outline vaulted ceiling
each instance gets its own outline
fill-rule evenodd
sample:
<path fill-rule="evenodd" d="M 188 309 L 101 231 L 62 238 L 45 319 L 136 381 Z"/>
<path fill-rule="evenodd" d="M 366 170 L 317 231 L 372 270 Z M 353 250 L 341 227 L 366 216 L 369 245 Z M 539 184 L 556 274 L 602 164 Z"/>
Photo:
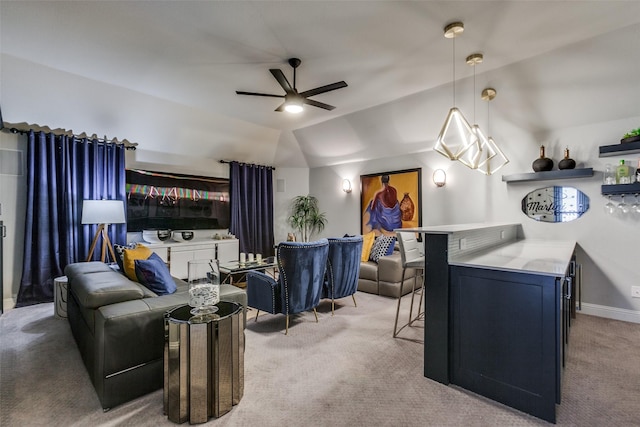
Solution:
<path fill-rule="evenodd" d="M 639 114 L 636 102 L 595 110 L 592 99 L 606 99 L 613 85 L 622 91 L 639 89 L 640 1 L 357 1 L 2 1 L 0 49 L 5 58 L 15 58 L 185 106 L 213 118 L 208 126 L 225 123 L 225 137 L 215 154 L 221 158 L 238 157 L 238 145 L 257 146 L 243 128 L 259 129 L 262 148 L 244 150 L 244 160 L 286 166 L 316 167 L 388 155 L 390 143 L 396 155 L 431 148 L 452 100 L 453 63 L 459 100 L 469 110 L 476 110 L 471 84 L 474 70 L 463 61 L 470 53 L 484 53 L 484 63 L 476 68 L 477 96 L 485 83 L 497 87 L 501 103 L 496 102 L 496 124 L 507 121 L 536 132 L 591 119 L 596 113 L 612 119 Z M 237 96 L 236 90 L 272 93 L 283 91 L 268 69 L 280 68 L 291 81 L 291 70 L 286 59 L 293 57 L 303 60 L 296 76 L 299 91 L 343 80 L 349 87 L 313 97 L 318 101 L 337 106 L 333 112 L 307 106 L 300 116 L 273 111 L 281 102 L 280 98 Z M 142 148 L 153 151 L 200 152 L 208 142 L 195 140 L 176 145 L 141 141 Z M 454 42 L 443 37 L 443 26 L 453 21 L 464 21 L 465 31 L 455 42 L 455 62 L 452 57 Z M 0 99 L 6 120 L 10 120 L 11 105 Z M 575 116 L 562 115 L 573 108 Z M 581 96 L 591 90 L 593 98 Z M 627 69 L 636 66 L 633 75 Z"/>

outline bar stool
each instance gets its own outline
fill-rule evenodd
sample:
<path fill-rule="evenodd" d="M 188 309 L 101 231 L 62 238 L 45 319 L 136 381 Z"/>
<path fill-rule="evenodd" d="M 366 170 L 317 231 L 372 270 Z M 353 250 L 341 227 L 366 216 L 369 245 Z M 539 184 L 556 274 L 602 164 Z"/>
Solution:
<path fill-rule="evenodd" d="M 393 338 L 395 338 L 404 327 L 409 326 L 423 315 L 421 311 L 422 301 L 424 294 L 424 280 L 425 258 L 421 250 L 421 244 L 417 240 L 415 233 L 411 232 L 405 232 L 397 231 L 397 235 L 403 268 L 401 284 L 398 293 L 398 301 L 395 319 Z M 404 283 L 405 273 L 407 268 L 417 269 L 412 289 L 411 304 L 409 312 L 409 322 L 398 329 L 398 321 L 402 295 L 402 288 Z M 421 291 L 418 310 L 418 313 L 414 319 L 412 314 L 418 276 L 422 278 L 423 284 L 417 289 Z"/>

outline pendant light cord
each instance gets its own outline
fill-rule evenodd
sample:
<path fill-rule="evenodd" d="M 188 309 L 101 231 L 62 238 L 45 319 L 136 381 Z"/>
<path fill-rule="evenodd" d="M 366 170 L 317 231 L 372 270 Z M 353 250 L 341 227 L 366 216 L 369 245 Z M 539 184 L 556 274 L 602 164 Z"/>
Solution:
<path fill-rule="evenodd" d="M 453 79 L 452 77 L 453 85 L 453 105 L 455 108 L 456 104 L 456 100 L 455 95 L 456 97 L 455 86 L 455 41 L 456 37 L 454 35 L 453 40 L 453 53 L 452 57 L 453 61 Z"/>
<path fill-rule="evenodd" d="M 490 104 L 491 100 L 490 99 L 487 103 L 487 135 L 490 136 L 491 136 L 490 125 Z"/>
<path fill-rule="evenodd" d="M 476 117 L 476 103 L 475 99 L 476 89 L 476 64 L 474 64 L 473 67 L 473 110 L 474 114 L 473 118 L 474 124 L 477 124 Z"/>

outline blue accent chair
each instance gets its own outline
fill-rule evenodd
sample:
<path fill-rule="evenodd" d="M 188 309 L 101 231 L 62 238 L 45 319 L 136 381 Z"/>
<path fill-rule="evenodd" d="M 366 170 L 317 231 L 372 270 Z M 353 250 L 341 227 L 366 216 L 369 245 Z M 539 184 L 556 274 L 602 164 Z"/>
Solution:
<path fill-rule="evenodd" d="M 263 272 L 251 271 L 247 273 L 247 292 L 248 306 L 257 309 L 256 322 L 260 310 L 273 314 L 280 313 L 286 315 L 286 322 L 285 335 L 288 334 L 289 315 L 299 313 L 313 309 L 317 323 L 318 319 L 315 308 L 319 303 L 321 297 L 325 275 L 329 245 L 327 238 L 312 242 L 283 242 L 278 244 L 277 251 L 278 277 L 275 279 Z"/>
<path fill-rule="evenodd" d="M 332 302 L 332 314 L 334 316 L 335 300 L 351 296 L 356 307 L 355 293 L 357 292 L 363 241 L 363 236 L 359 236 L 338 238 L 328 238 L 329 248 L 326 277 L 323 289 L 322 298 L 331 298 Z"/>

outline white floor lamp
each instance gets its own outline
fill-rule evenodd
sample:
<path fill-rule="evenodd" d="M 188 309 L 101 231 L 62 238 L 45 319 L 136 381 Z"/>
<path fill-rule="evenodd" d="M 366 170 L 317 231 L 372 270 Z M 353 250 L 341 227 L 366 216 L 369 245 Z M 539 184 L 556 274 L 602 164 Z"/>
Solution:
<path fill-rule="evenodd" d="M 87 257 L 87 262 L 91 260 L 98 241 L 99 236 L 102 236 L 101 257 L 101 262 L 105 262 L 107 247 L 113 261 L 115 261 L 115 255 L 113 247 L 108 236 L 107 229 L 109 224 L 116 224 L 125 223 L 124 203 L 120 200 L 83 200 L 83 206 L 81 224 L 98 224 L 98 226 Z"/>

